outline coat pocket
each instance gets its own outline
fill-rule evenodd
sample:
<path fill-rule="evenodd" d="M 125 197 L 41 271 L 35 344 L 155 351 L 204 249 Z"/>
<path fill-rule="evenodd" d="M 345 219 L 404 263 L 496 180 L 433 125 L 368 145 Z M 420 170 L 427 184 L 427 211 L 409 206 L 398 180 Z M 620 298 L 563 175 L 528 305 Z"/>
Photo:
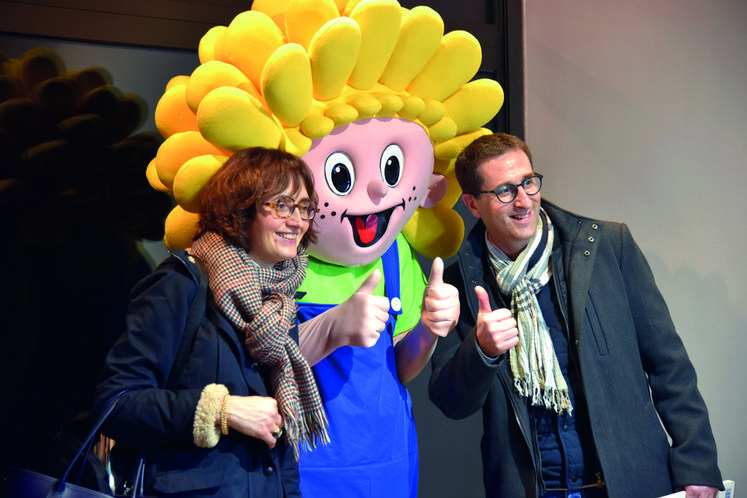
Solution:
<path fill-rule="evenodd" d="M 584 328 L 590 332 L 594 339 L 599 353 L 600 355 L 604 356 L 609 354 L 607 339 L 605 335 L 595 307 L 593 301 L 589 298 L 585 311 L 585 319 L 586 323 Z"/>

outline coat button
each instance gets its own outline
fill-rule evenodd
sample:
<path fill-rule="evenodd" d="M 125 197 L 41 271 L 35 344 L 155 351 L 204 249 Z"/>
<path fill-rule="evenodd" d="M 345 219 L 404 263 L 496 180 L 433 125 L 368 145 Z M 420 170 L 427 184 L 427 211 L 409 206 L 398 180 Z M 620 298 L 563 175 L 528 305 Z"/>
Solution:
<path fill-rule="evenodd" d="M 590 251 L 586 250 L 585 252 L 584 250 L 584 255 L 586 256 L 590 256 Z"/>
<path fill-rule="evenodd" d="M 265 476 L 269 476 L 273 474 L 275 470 L 274 467 L 270 466 L 267 466 L 263 468 L 263 472 Z"/>
<path fill-rule="evenodd" d="M 587 240 L 590 242 L 594 242 L 594 240 L 595 240 L 593 236 L 589 236 Z"/>
<path fill-rule="evenodd" d="M 598 228 L 598 224 L 594 223 L 593 225 L 592 223 L 592 229 L 597 230 Z"/>

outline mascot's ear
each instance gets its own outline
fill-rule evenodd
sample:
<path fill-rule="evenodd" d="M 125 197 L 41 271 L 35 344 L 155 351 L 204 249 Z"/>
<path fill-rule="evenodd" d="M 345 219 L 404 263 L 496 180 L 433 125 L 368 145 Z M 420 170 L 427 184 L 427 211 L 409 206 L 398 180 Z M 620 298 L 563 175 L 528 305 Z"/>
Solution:
<path fill-rule="evenodd" d="M 428 188 L 422 201 L 419 206 L 427 209 L 431 208 L 440 202 L 444 197 L 448 188 L 448 179 L 442 175 L 437 173 L 433 173 L 430 180 Z"/>

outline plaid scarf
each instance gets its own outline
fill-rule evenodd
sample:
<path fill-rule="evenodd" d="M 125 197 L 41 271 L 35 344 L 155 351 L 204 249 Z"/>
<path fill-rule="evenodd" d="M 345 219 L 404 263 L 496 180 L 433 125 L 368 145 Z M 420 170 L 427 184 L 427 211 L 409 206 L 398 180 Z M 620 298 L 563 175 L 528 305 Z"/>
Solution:
<path fill-rule="evenodd" d="M 193 242 L 191 252 L 205 262 L 208 272 L 210 289 L 218 306 L 230 322 L 246 335 L 245 346 L 252 358 L 259 363 L 270 367 L 272 387 L 284 421 L 284 433 L 298 460 L 300 446 L 308 450 L 315 447 L 318 439 L 323 444 L 328 443 L 327 419 L 314 377 L 297 344 L 288 334 L 296 320 L 295 292 L 305 276 L 308 260 L 306 255 L 300 255 L 269 268 L 262 267 L 252 260 L 246 251 L 228 243 L 218 234 L 207 232 Z"/>
<path fill-rule="evenodd" d="M 508 354 L 515 386 L 521 396 L 530 398 L 533 405 L 542 405 L 559 413 L 573 413 L 566 382 L 561 372 L 550 336 L 548 327 L 542 315 L 536 295 L 549 280 L 551 275 L 549 263 L 554 237 L 554 231 L 551 221 L 542 209 L 536 233 L 527 246 L 513 262 L 490 241 L 486 231 L 486 240 L 490 261 L 496 273 L 496 280 L 500 290 L 503 294 L 510 297 L 510 308 L 518 324 L 519 342 Z M 533 255 L 539 250 L 537 261 L 532 267 L 528 268 Z"/>

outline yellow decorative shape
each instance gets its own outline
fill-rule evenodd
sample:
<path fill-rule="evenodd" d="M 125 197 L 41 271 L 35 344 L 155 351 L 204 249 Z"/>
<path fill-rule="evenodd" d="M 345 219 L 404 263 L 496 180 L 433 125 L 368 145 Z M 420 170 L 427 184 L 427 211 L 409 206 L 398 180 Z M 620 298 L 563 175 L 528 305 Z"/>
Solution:
<path fill-rule="evenodd" d="M 301 132 L 306 136 L 312 139 L 317 138 L 321 138 L 329 134 L 334 128 L 336 126 L 335 121 L 325 116 L 315 115 L 311 115 L 302 121 L 300 128 Z"/>
<path fill-rule="evenodd" d="M 437 256 L 447 258 L 455 255 L 460 246 L 464 233 L 464 224 L 460 215 L 445 204 L 440 203 L 430 209 L 418 208 L 412 217 L 404 227 L 402 233 L 414 249 L 423 256 L 432 259 Z"/>
<path fill-rule="evenodd" d="M 225 38 L 226 50 L 231 62 L 250 78 L 255 85 L 259 87 L 263 69 L 270 56 L 285 42 L 283 33 L 267 15 L 254 11 L 246 11 L 236 16 L 229 25 Z"/>
<path fill-rule="evenodd" d="M 202 99 L 214 89 L 224 86 L 229 86 L 238 87 L 243 84 L 251 84 L 250 80 L 236 67 L 230 64 L 219 61 L 209 61 L 197 67 L 190 77 L 190 81 L 187 85 L 186 96 L 188 106 L 195 112 L 196 112 Z"/>
<path fill-rule="evenodd" d="M 167 83 L 165 90 L 167 91 L 175 87 L 185 85 L 189 82 L 189 76 L 185 75 L 179 75 L 170 79 Z"/>
<path fill-rule="evenodd" d="M 149 183 L 154 189 L 158 191 L 167 193 L 169 190 L 161 181 L 158 176 L 156 169 L 155 162 L 155 158 L 149 162 L 146 168 L 146 178 Z"/>
<path fill-rule="evenodd" d="M 272 111 L 286 127 L 297 126 L 310 112 L 312 105 L 313 94 L 310 61 L 305 50 L 299 44 L 289 43 L 279 48 L 271 56 L 262 74 L 260 88 L 265 99 Z"/>
<path fill-rule="evenodd" d="M 338 102 L 327 107 L 325 111 L 325 115 L 334 121 L 336 127 L 348 124 L 358 119 L 359 113 L 355 108 L 347 104 Z"/>
<path fill-rule="evenodd" d="M 355 6 L 349 17 L 357 23 L 361 30 L 361 46 L 358 61 L 349 79 L 349 83 L 352 87 L 362 90 L 371 88 L 378 80 L 384 70 L 398 39 L 402 15 L 402 11 L 398 3 L 394 0 L 363 0 Z"/>
<path fill-rule="evenodd" d="M 396 91 L 404 90 L 435 53 L 439 47 L 444 30 L 444 24 L 442 19 L 433 9 L 423 6 L 418 6 L 407 12 L 403 18 L 401 31 L 391 57 L 379 81 Z"/>
<path fill-rule="evenodd" d="M 396 95 L 392 94 L 380 94 L 376 96 L 381 104 L 381 108 L 377 115 L 381 116 L 390 117 L 395 115 L 403 108 L 404 104 L 402 98 Z"/>
<path fill-rule="evenodd" d="M 424 102 L 425 108 L 419 117 L 420 120 L 425 124 L 429 126 L 440 120 L 445 116 L 446 112 L 442 102 L 434 100 L 425 100 Z"/>
<path fill-rule="evenodd" d="M 312 142 L 311 138 L 301 133 L 298 127 L 294 128 L 285 129 L 285 134 L 287 138 L 284 150 L 301 158 L 310 149 Z"/>
<path fill-rule="evenodd" d="M 434 55 L 420 72 L 407 87 L 408 91 L 425 99 L 431 99 L 443 101 L 471 79 L 479 69 L 481 61 L 481 48 L 476 38 L 468 32 L 459 30 L 448 33 L 444 36 L 438 49 Z"/>
<path fill-rule="evenodd" d="M 356 109 L 359 115 L 357 119 L 366 119 L 374 116 L 381 110 L 382 106 L 381 102 L 373 96 L 365 94 L 355 94 L 347 99 L 347 103 Z"/>
<path fill-rule="evenodd" d="M 291 0 L 254 0 L 250 9 L 263 13 L 272 19 L 279 29 L 284 30 L 285 28 L 285 13 Z"/>
<path fill-rule="evenodd" d="M 300 44 L 304 49 L 308 49 L 313 38 L 319 29 L 329 21 L 339 16 L 339 10 L 333 0 L 290 0 L 285 15 L 285 32 L 287 40 L 291 42 Z"/>
<path fill-rule="evenodd" d="M 189 213 L 178 205 L 172 209 L 165 221 L 165 228 L 164 243 L 167 249 L 186 249 L 191 246 L 198 229 L 199 216 L 193 213 Z"/>
<path fill-rule="evenodd" d="M 228 159 L 228 156 L 206 155 L 190 158 L 179 170 L 176 175 L 173 182 L 173 191 L 174 197 L 178 204 L 185 210 L 196 214 L 199 210 L 200 196 L 204 186 L 207 182 L 225 163 Z"/>
<path fill-rule="evenodd" d="M 282 139 L 282 133 L 280 127 L 267 110 L 258 100 L 240 89 L 231 87 L 221 87 L 208 94 L 203 100 L 198 110 L 197 117 L 198 128 L 206 140 L 227 151 L 235 152 L 244 148 L 255 146 L 261 146 L 269 148 L 278 148 Z"/>
<path fill-rule="evenodd" d="M 176 85 L 166 90 L 157 103 L 155 111 L 155 123 L 158 130 L 166 139 L 176 133 L 184 131 L 197 131 L 196 115 L 188 106 L 186 100 L 186 85 Z"/>
<path fill-rule="evenodd" d="M 198 46 L 198 56 L 201 63 L 205 63 L 214 60 L 224 60 L 224 59 L 219 46 L 227 28 L 226 26 L 215 26 L 209 30 L 201 39 Z"/>
<path fill-rule="evenodd" d="M 418 97 L 412 96 L 408 96 L 403 99 L 403 106 L 398 113 L 400 117 L 404 119 L 413 120 L 417 118 L 425 111 L 426 105 L 424 101 Z"/>
<path fill-rule="evenodd" d="M 429 127 L 429 131 L 432 141 L 441 141 L 449 139 L 455 136 L 457 132 L 457 124 L 448 116 L 443 118 L 436 123 Z"/>
<path fill-rule="evenodd" d="M 173 181 L 178 171 L 186 161 L 193 157 L 208 154 L 220 154 L 221 152 L 213 145 L 207 141 L 203 137 L 199 132 L 193 131 L 188 131 L 175 134 L 167 138 L 161 145 L 158 150 L 155 160 L 155 167 L 158 179 L 170 191 L 173 186 Z"/>
<path fill-rule="evenodd" d="M 330 21 L 319 30 L 311 41 L 308 52 L 311 65 L 314 97 L 319 100 L 331 100 L 341 95 L 357 61 L 361 43 L 361 34 L 360 29 L 354 21 L 348 18 L 338 18 Z"/>
<path fill-rule="evenodd" d="M 493 118 L 495 114 L 494 109 L 502 107 L 504 96 L 502 87 L 496 81 L 488 79 L 480 79 L 468 83 L 443 102 L 446 112 L 455 122 L 459 133 L 475 129 L 484 125 Z"/>

